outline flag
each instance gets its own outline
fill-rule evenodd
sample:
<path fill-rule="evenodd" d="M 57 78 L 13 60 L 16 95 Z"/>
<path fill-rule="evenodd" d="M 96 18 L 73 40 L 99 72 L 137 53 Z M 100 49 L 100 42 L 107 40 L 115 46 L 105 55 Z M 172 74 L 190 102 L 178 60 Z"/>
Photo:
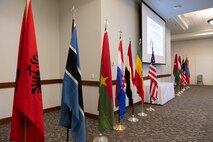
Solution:
<path fill-rule="evenodd" d="M 137 92 L 141 98 L 141 102 L 144 103 L 144 86 L 143 82 L 142 67 L 142 48 L 141 43 L 140 41 L 139 46 L 137 52 L 136 59 L 135 74 L 134 82 L 137 89 Z"/>
<path fill-rule="evenodd" d="M 132 90 L 133 82 L 134 82 L 133 79 L 134 81 L 133 68 L 132 56 L 131 45 L 131 40 L 129 43 L 127 55 L 127 59 L 125 71 L 126 87 L 126 93 L 129 100 L 129 106 L 132 106 L 133 104 Z"/>
<path fill-rule="evenodd" d="M 85 118 L 83 104 L 82 87 L 81 78 L 80 63 L 78 47 L 77 32 L 75 21 L 73 19 L 73 28 L 71 41 L 70 43 L 68 56 L 64 75 L 62 91 L 61 108 L 61 114 L 59 124 L 64 127 L 72 129 L 71 130 L 72 136 L 73 136 L 73 140 L 76 142 L 86 142 L 86 137 Z"/>
<path fill-rule="evenodd" d="M 179 77 L 179 84 L 181 89 L 181 87 L 182 83 L 181 85 L 182 81 L 182 74 L 181 76 L 182 72 L 181 61 L 181 57 L 179 55 L 178 59 L 178 63 Z"/>
<path fill-rule="evenodd" d="M 42 98 L 41 85 L 40 76 L 39 63 L 37 49 L 36 39 L 34 27 L 34 23 L 32 11 L 32 5 L 30 0 L 26 5 L 22 23 L 21 33 L 20 37 L 17 67 L 14 97 L 13 105 L 12 120 L 11 124 L 10 141 L 14 141 L 21 142 L 25 141 L 34 142 L 44 142 L 44 128 L 43 113 Z"/>
<path fill-rule="evenodd" d="M 157 99 L 158 95 L 158 88 L 157 75 L 155 61 L 154 55 L 154 51 L 152 50 L 151 62 L 148 73 L 148 78 L 150 78 L 150 88 L 149 92 L 151 96 L 151 98 L 155 101 Z"/>
<path fill-rule="evenodd" d="M 175 85 L 179 86 L 179 85 L 180 80 L 179 82 L 180 77 L 179 79 L 180 71 L 178 65 L 179 64 L 178 61 L 178 55 L 176 54 L 175 56 L 173 70 L 173 74 L 175 78 Z"/>
<path fill-rule="evenodd" d="M 125 85 L 124 68 L 124 61 L 123 52 L 122 43 L 122 39 L 120 38 L 118 50 L 118 62 L 117 71 L 116 88 L 116 100 L 115 98 L 116 107 L 120 106 L 119 107 L 119 110 L 120 118 L 123 119 L 126 111 L 126 100 Z"/>
<path fill-rule="evenodd" d="M 185 60 L 185 67 L 186 65 L 185 69 L 186 75 L 186 80 L 187 84 L 190 84 L 190 77 L 189 64 L 189 62 L 187 56 Z"/>
<path fill-rule="evenodd" d="M 99 98 L 99 104 L 98 108 L 99 112 L 98 123 L 98 127 L 101 132 L 105 131 L 106 129 L 113 128 L 114 122 L 114 112 L 113 103 L 112 84 L 111 65 L 110 57 L 110 53 L 108 37 L 108 33 L 109 32 L 105 31 L 103 40 L 102 53 L 101 62 L 100 75 Z"/>
<path fill-rule="evenodd" d="M 182 61 L 181 69 L 181 73 L 180 86 L 182 88 L 187 84 L 186 79 L 185 65 L 184 58 Z"/>

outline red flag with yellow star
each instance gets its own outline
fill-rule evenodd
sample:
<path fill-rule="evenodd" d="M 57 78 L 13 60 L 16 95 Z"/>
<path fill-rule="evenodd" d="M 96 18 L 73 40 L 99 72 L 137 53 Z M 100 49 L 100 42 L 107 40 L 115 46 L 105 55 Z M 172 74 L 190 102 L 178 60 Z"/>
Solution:
<path fill-rule="evenodd" d="M 99 106 L 98 111 L 99 109 L 98 126 L 99 130 L 102 132 L 113 127 L 114 123 L 114 112 L 113 103 L 112 84 L 111 66 L 110 55 L 109 44 L 108 37 L 108 33 L 109 32 L 105 31 L 104 35 L 102 51 L 101 66 L 100 73 L 100 77 L 99 96 Z"/>

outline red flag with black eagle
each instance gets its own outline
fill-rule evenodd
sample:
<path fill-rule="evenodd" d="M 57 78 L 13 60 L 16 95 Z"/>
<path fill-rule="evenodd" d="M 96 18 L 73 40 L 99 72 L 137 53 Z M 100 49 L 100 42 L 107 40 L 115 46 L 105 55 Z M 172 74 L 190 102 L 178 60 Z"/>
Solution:
<path fill-rule="evenodd" d="M 17 141 L 22 142 L 20 141 L 37 142 L 44 142 L 44 133 L 43 110 L 42 104 L 41 83 L 40 78 L 39 63 L 37 49 L 33 18 L 31 0 L 26 5 L 22 23 L 21 33 L 20 38 L 17 68 L 15 88 L 13 107 L 12 119 L 11 126 L 10 141 Z"/>

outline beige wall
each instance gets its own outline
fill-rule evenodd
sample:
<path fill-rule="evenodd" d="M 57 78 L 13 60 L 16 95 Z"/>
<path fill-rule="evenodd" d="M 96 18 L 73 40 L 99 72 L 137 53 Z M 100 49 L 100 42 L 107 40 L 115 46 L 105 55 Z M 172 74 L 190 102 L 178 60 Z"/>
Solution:
<path fill-rule="evenodd" d="M 101 1 L 99 0 L 88 0 L 80 1 L 60 0 L 60 64 L 60 72 L 61 78 L 63 78 L 66 61 L 67 59 L 68 49 L 71 37 L 72 14 L 71 10 L 74 4 L 76 11 L 76 20 L 77 28 L 78 40 L 80 59 L 81 72 L 83 80 L 92 80 L 96 81 L 99 80 L 100 66 L 100 57 L 102 37 L 101 36 L 101 27 L 100 23 L 101 15 L 100 9 Z M 84 107 L 86 112 L 97 114 L 98 91 L 98 87 L 87 87 L 83 86 Z"/>
<path fill-rule="evenodd" d="M 33 3 L 33 9 L 36 33 L 40 63 L 41 79 L 50 79 L 63 78 L 71 35 L 72 14 L 71 10 L 74 4 L 75 5 L 76 11 L 76 19 L 78 38 L 80 56 L 82 77 L 83 80 L 90 80 L 99 81 L 102 44 L 104 29 L 104 20 L 108 19 L 109 23 L 108 27 L 112 68 L 112 75 L 114 80 L 116 79 L 116 75 L 119 34 L 118 30 L 122 29 L 122 33 L 124 56 L 126 59 L 127 50 L 129 39 L 132 41 L 133 59 L 134 63 L 138 45 L 138 40 L 140 33 L 140 5 L 133 0 L 83 0 L 79 1 L 61 0 L 35 0 Z M 0 65 L 1 67 L 0 82 L 13 82 L 15 78 L 16 65 L 19 39 L 20 29 L 25 2 L 24 0 L 19 1 L 7 0 L 1 0 L 0 9 L 0 51 Z M 61 99 L 61 85 L 56 84 L 54 85 L 42 85 L 44 108 L 54 107 L 60 105 Z M 98 91 L 98 87 L 83 86 L 83 94 L 85 111 L 94 114 L 98 114 L 97 108 L 99 92 Z M 11 116 L 13 97 L 13 89 L 0 89 L 0 119 Z M 167 65 L 158 65 L 158 74 L 171 73 L 170 48 L 170 32 L 167 28 L 167 61 Z M 144 75 L 147 75 L 149 64 L 143 66 L 143 71 Z M 134 101 L 136 102 L 140 101 L 139 95 L 135 95 Z M 170 81 L 170 77 L 165 79 L 161 79 L 158 81 Z M 113 94 L 115 94 L 115 90 L 113 85 Z"/>
<path fill-rule="evenodd" d="M 33 9 L 35 28 L 36 32 L 37 44 L 39 57 L 41 78 L 42 80 L 47 79 L 53 79 L 60 78 L 59 67 L 59 13 L 58 0 L 33 0 Z M 18 50 L 22 19 L 25 5 L 25 0 L 1 0 L 0 5 L 0 40 L 1 38 L 0 47 L 0 64 L 1 68 L 0 75 L 0 82 L 13 82 L 15 81 Z M 43 104 L 44 108 L 48 108 L 60 105 L 60 85 L 56 84 L 57 85 L 46 85 L 42 86 Z M 13 97 L 14 93 L 14 89 L 13 88 L 9 89 L 0 89 L 0 118 L 10 117 L 12 113 Z"/>
<path fill-rule="evenodd" d="M 117 70 L 118 53 L 119 35 L 119 30 L 122 30 L 123 52 L 124 56 L 124 61 L 126 64 L 127 51 L 130 38 L 131 40 L 132 46 L 133 60 L 133 64 L 135 64 L 135 56 L 137 53 L 138 44 L 140 32 L 139 23 L 140 25 L 140 4 L 136 3 L 136 1 L 132 0 L 133 1 L 127 0 L 102 0 L 101 7 L 101 32 L 103 37 L 104 31 L 104 26 L 105 28 L 104 19 L 108 19 L 109 24 L 108 25 L 109 38 L 111 54 L 112 70 L 112 76 L 113 80 L 116 80 Z M 136 102 L 140 101 L 140 97 L 136 94 L 136 91 L 134 91 L 135 96 L 134 98 L 134 102 Z M 115 86 L 113 90 L 114 97 L 115 99 Z M 128 99 L 126 99 L 126 102 L 128 102 Z M 117 108 L 114 109 L 117 110 Z"/>
<path fill-rule="evenodd" d="M 203 79 L 204 85 L 213 85 L 213 51 L 212 44 L 213 46 L 213 41 L 212 37 L 207 39 L 194 40 L 182 41 L 172 42 L 172 60 L 174 60 L 174 57 L 176 53 L 182 57 L 183 58 L 184 58 L 188 57 L 189 61 L 189 67 L 191 75 L 191 84 L 196 84 L 197 80 L 197 76 L 198 74 L 202 74 L 203 75 Z M 172 65 L 173 67 L 173 62 L 175 61 L 172 61 Z"/>
<path fill-rule="evenodd" d="M 78 35 L 78 40 L 80 53 L 82 80 L 91 80 L 98 81 L 100 73 L 100 62 L 101 57 L 102 43 L 104 31 L 104 20 L 108 19 L 109 22 L 108 27 L 109 38 L 110 48 L 112 67 L 112 77 L 114 81 L 116 78 L 117 61 L 119 36 L 119 30 L 122 29 L 122 33 L 124 56 L 126 62 L 126 58 L 127 50 L 129 40 L 130 38 L 132 42 L 133 58 L 134 64 L 138 45 L 138 40 L 140 33 L 140 5 L 133 0 L 132 1 L 128 0 L 100 0 L 95 0 L 77 1 L 61 0 L 60 3 L 60 60 L 61 65 L 60 72 L 63 78 L 64 69 L 66 61 L 68 46 L 70 41 L 71 21 L 72 14 L 70 11 L 74 4 L 77 10 L 76 19 Z M 91 113 L 98 114 L 97 108 L 99 92 L 98 91 L 98 87 L 83 86 L 83 91 L 84 103 L 85 111 Z M 167 56 L 167 65 L 158 65 L 159 74 L 171 73 L 170 36 L 170 32 L 167 28 L 166 32 L 167 34 L 167 39 L 166 44 L 167 48 L 166 52 Z M 148 69 L 149 65 L 144 65 L 144 75 L 148 74 Z M 140 97 L 136 94 L 134 100 L 136 102 L 140 101 Z M 159 79 L 159 81 L 171 81 L 170 77 L 165 79 Z M 115 90 L 113 85 L 113 94 L 115 94 Z"/>

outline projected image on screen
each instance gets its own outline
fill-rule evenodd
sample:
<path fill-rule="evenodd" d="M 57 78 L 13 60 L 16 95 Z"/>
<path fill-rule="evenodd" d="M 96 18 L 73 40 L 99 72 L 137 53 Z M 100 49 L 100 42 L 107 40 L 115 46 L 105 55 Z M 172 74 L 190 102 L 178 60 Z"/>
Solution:
<path fill-rule="evenodd" d="M 146 5 L 142 2 L 142 25 L 142 49 L 143 47 L 142 55 L 142 59 L 143 63 L 150 63 L 151 59 L 152 49 L 153 47 L 153 52 L 154 50 L 156 64 L 165 64 L 166 62 L 166 57 L 165 35 L 165 21 L 154 12 Z"/>
<path fill-rule="evenodd" d="M 158 24 L 153 20 L 149 17 L 147 17 L 147 41 L 148 45 L 147 43 L 148 48 L 147 50 L 147 54 L 152 54 L 152 48 L 153 48 L 155 55 L 163 56 L 164 55 L 163 52 L 163 27 Z"/>

